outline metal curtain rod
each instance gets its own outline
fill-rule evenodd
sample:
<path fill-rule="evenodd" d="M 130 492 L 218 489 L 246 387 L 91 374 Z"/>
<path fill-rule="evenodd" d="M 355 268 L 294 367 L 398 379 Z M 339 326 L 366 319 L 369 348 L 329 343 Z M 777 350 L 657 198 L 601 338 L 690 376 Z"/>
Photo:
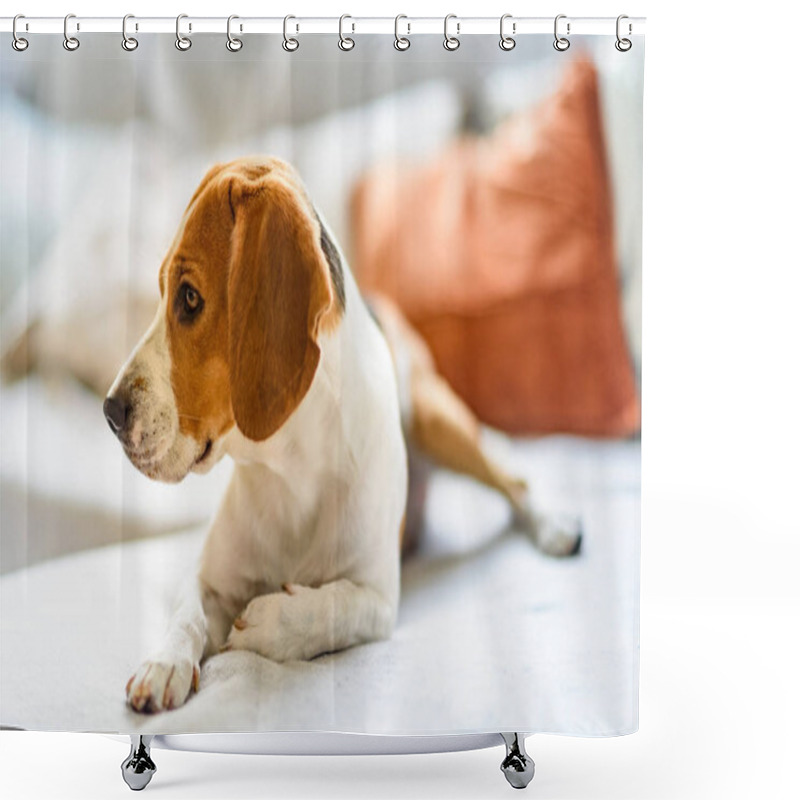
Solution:
<path fill-rule="evenodd" d="M 569 24 L 569 35 L 615 35 L 617 20 L 613 17 L 604 18 L 572 17 L 561 15 L 560 23 L 564 31 Z M 122 17 L 92 17 L 70 16 L 70 31 L 74 33 L 122 33 Z M 237 34 L 284 34 L 284 17 L 238 17 L 233 28 Z M 126 23 L 128 34 L 175 33 L 176 17 L 138 17 L 128 16 Z M 340 21 L 338 17 L 299 17 L 292 17 L 291 28 L 294 33 L 307 34 L 336 34 L 340 32 Z M 463 35 L 497 33 L 500 17 L 455 17 L 450 22 L 452 31 L 459 36 Z M 536 34 L 554 34 L 554 17 L 507 17 L 506 22 L 509 33 L 513 30 L 513 35 Z M 362 34 L 395 34 L 395 17 L 347 17 L 347 31 Z M 21 16 L 17 23 L 18 34 L 34 34 L 64 33 L 65 17 L 49 17 Z M 216 33 L 225 35 L 228 31 L 228 17 L 199 17 L 188 15 L 181 20 L 182 31 L 192 34 Z M 444 17 L 402 17 L 402 33 L 442 35 Z M 630 17 L 625 19 L 625 35 L 643 35 L 645 31 L 645 17 Z M 0 17 L 0 32 L 12 32 L 13 17 Z"/>

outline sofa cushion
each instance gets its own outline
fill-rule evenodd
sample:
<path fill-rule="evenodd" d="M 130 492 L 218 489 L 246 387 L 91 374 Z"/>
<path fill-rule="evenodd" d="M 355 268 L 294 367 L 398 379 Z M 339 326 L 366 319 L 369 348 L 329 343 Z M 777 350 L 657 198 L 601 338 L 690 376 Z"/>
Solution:
<path fill-rule="evenodd" d="M 624 436 L 638 431 L 641 409 L 621 318 L 619 284 L 614 249 L 612 204 L 600 114 L 596 70 L 588 60 L 575 60 L 569 65 L 556 92 L 535 108 L 508 118 L 488 137 L 457 140 L 432 161 L 411 165 L 397 160 L 375 166 L 356 187 L 353 198 L 353 237 L 356 269 L 363 288 L 392 296 L 430 346 L 440 370 L 483 422 L 517 433 L 567 432 L 603 436 Z"/>

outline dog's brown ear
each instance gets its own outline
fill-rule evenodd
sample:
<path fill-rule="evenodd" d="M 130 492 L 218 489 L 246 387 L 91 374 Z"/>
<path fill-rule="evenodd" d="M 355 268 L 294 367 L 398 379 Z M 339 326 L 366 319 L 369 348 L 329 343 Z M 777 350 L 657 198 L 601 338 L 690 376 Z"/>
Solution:
<path fill-rule="evenodd" d="M 264 440 L 280 428 L 305 396 L 312 382 L 320 357 L 318 336 L 321 319 L 331 307 L 333 300 L 330 278 L 319 243 L 319 229 L 298 189 L 281 171 L 264 171 L 263 175 L 249 168 L 232 177 L 229 189 L 230 205 L 234 220 L 228 294 L 229 328 L 229 359 L 232 407 L 236 423 L 245 436 L 256 441 Z"/>
<path fill-rule="evenodd" d="M 224 163 L 219 163 L 212 165 L 207 171 L 196 188 L 187 206 L 187 211 L 190 209 L 197 199 L 204 191 L 213 179 L 217 177 L 229 165 Z"/>

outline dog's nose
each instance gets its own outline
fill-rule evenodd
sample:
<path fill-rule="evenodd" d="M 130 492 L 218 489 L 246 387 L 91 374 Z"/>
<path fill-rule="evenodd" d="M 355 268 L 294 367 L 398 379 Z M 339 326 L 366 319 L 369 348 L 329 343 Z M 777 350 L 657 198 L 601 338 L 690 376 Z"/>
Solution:
<path fill-rule="evenodd" d="M 103 410 L 106 418 L 112 431 L 118 436 L 123 429 L 127 420 L 129 411 L 129 406 L 121 399 L 112 395 L 106 398 L 103 405 Z"/>

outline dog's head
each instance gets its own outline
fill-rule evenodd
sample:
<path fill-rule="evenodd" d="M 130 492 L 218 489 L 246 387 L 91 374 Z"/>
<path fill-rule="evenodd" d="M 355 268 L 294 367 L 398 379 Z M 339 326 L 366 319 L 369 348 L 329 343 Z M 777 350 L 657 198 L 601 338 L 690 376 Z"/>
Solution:
<path fill-rule="evenodd" d="M 195 191 L 159 273 L 160 305 L 152 324 L 119 373 L 104 403 L 105 416 L 132 463 L 147 476 L 174 483 L 191 471 L 206 472 L 221 456 L 220 440 L 235 426 L 250 440 L 263 441 L 281 427 L 306 395 L 320 360 L 320 332 L 335 327 L 344 308 L 341 264 L 293 168 L 278 159 L 242 159 L 211 168 Z"/>

